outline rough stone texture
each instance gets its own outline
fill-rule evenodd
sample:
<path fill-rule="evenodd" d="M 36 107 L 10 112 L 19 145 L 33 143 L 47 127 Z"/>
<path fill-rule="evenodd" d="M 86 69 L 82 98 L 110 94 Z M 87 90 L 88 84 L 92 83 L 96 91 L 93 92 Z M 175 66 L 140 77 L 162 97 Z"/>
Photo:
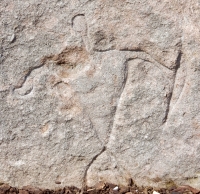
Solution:
<path fill-rule="evenodd" d="M 200 1 L 194 0 L 187 1 L 183 0 L 71 0 L 31 0 L 25 1 L 1 0 L 0 5 L 0 108 L 0 181 L 19 187 L 30 185 L 47 188 L 56 188 L 56 182 L 61 182 L 60 186 L 71 185 L 79 187 L 86 185 L 91 186 L 100 181 L 110 182 L 127 185 L 130 177 L 139 185 L 166 186 L 173 183 L 180 184 L 188 184 L 194 187 L 200 188 L 200 98 L 200 17 Z"/>

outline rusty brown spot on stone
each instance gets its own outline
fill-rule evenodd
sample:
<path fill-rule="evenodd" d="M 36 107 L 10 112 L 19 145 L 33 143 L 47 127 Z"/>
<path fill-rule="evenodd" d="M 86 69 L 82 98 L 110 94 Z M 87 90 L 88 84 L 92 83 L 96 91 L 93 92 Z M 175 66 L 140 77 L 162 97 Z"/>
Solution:
<path fill-rule="evenodd" d="M 200 122 L 198 120 L 194 119 L 192 121 L 192 127 L 193 125 L 194 129 L 199 130 L 200 128 Z"/>
<path fill-rule="evenodd" d="M 44 63 L 48 61 L 53 61 L 58 65 L 67 66 L 65 67 L 71 68 L 75 68 L 77 64 L 81 64 L 87 62 L 89 59 L 89 55 L 85 48 L 83 47 L 66 47 L 61 53 L 53 55 L 43 57 L 41 60 L 41 63 Z"/>
<path fill-rule="evenodd" d="M 69 76 L 69 72 L 65 70 L 60 70 L 58 74 L 59 77 L 63 78 L 67 78 Z"/>
<path fill-rule="evenodd" d="M 48 78 L 48 82 L 52 85 L 55 85 L 57 81 L 55 76 L 54 75 L 50 75 Z"/>

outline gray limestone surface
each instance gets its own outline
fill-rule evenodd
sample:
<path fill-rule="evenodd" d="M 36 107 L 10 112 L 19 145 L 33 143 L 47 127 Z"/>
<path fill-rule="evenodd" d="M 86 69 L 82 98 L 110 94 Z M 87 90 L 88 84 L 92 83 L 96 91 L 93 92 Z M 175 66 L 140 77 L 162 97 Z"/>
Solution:
<path fill-rule="evenodd" d="M 196 0 L 56 0 L 0 0 L 0 7 L 0 181 L 19 187 L 30 185 L 46 188 L 54 188 L 59 186 L 54 182 L 61 182 L 60 186 L 73 185 L 79 187 L 87 185 L 91 186 L 100 181 L 126 185 L 130 177 L 139 185 L 164 187 L 173 183 L 178 184 L 186 184 L 200 189 L 200 1 Z"/>

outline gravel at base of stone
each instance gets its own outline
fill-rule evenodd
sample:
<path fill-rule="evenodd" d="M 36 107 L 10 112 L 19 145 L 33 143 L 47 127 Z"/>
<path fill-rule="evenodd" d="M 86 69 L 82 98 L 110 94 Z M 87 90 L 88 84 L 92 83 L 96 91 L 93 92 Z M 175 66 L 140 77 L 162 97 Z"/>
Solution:
<path fill-rule="evenodd" d="M 118 186 L 114 184 L 101 182 L 92 187 L 87 187 L 80 189 L 76 187 L 73 186 L 61 188 L 58 188 L 54 190 L 37 188 L 38 187 L 26 186 L 25 186 L 20 189 L 11 186 L 7 184 L 2 184 L 0 187 L 0 194 L 152 194 L 156 192 L 156 193 L 163 194 L 199 194 L 200 192 L 200 191 L 191 187 L 186 185 L 184 186 L 179 186 L 181 187 L 174 186 L 170 188 L 166 189 L 167 188 L 163 188 L 143 187 L 138 187 L 137 185 L 133 184 L 130 186 Z M 117 187 L 119 189 L 114 189 Z"/>

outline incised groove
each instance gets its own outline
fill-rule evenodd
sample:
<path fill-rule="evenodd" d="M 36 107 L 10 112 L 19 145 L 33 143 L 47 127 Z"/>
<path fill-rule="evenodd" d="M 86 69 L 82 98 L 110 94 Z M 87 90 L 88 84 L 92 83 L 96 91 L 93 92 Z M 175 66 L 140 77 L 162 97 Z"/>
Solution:
<path fill-rule="evenodd" d="M 25 76 L 21 78 L 18 82 L 18 84 L 14 86 L 13 91 L 16 89 L 22 88 L 27 79 L 30 75 L 32 72 L 33 71 L 40 68 L 44 65 L 46 64 L 44 63 L 43 62 L 41 59 L 41 63 L 37 66 L 29 68 L 25 73 Z"/>
<path fill-rule="evenodd" d="M 118 109 L 121 97 L 127 82 L 128 74 L 128 61 L 132 60 L 130 59 L 129 59 L 125 61 L 124 66 L 124 77 L 122 85 L 120 91 L 119 100 L 118 98 L 118 103 L 115 108 L 115 112 L 113 114 L 113 119 L 111 131 L 109 137 L 110 138 L 111 133 L 112 135 L 112 130 L 113 128 L 116 115 L 117 109 Z M 108 141 L 107 144 L 109 143 Z"/>
<path fill-rule="evenodd" d="M 93 51 L 102 53 L 110 51 L 115 51 L 130 52 L 136 52 L 143 53 L 149 56 L 156 62 L 165 68 L 166 68 L 171 71 L 173 71 L 173 68 L 170 68 L 165 65 L 164 64 L 153 57 L 149 53 L 142 49 L 138 47 L 131 49 L 126 48 L 122 49 L 118 49 L 120 50 L 116 49 L 110 48 L 102 50 L 96 49 Z M 147 59 L 144 60 L 148 61 Z M 177 63 L 176 61 L 175 63 Z M 177 62 L 177 59 L 176 60 Z"/>
<path fill-rule="evenodd" d="M 167 97 L 167 106 L 165 116 L 163 120 L 163 123 L 166 123 L 170 113 L 171 106 L 171 102 L 172 96 L 174 92 L 176 79 L 177 75 L 177 72 L 180 67 L 181 63 L 182 52 L 180 51 L 178 55 L 175 63 L 176 65 L 174 69 L 174 73 L 173 82 L 172 90 L 171 91 Z"/>
<path fill-rule="evenodd" d="M 80 17 L 84 17 L 84 14 L 77 14 L 73 16 L 71 20 L 71 24 L 73 28 L 74 23 L 74 19 L 77 17 L 82 16 Z"/>
<path fill-rule="evenodd" d="M 102 150 L 92 158 L 91 162 L 88 164 L 85 170 L 83 178 L 82 188 L 85 189 L 87 185 L 87 173 L 89 169 L 94 162 L 102 153 L 106 151 L 106 147 L 104 145 L 102 149 Z"/>

